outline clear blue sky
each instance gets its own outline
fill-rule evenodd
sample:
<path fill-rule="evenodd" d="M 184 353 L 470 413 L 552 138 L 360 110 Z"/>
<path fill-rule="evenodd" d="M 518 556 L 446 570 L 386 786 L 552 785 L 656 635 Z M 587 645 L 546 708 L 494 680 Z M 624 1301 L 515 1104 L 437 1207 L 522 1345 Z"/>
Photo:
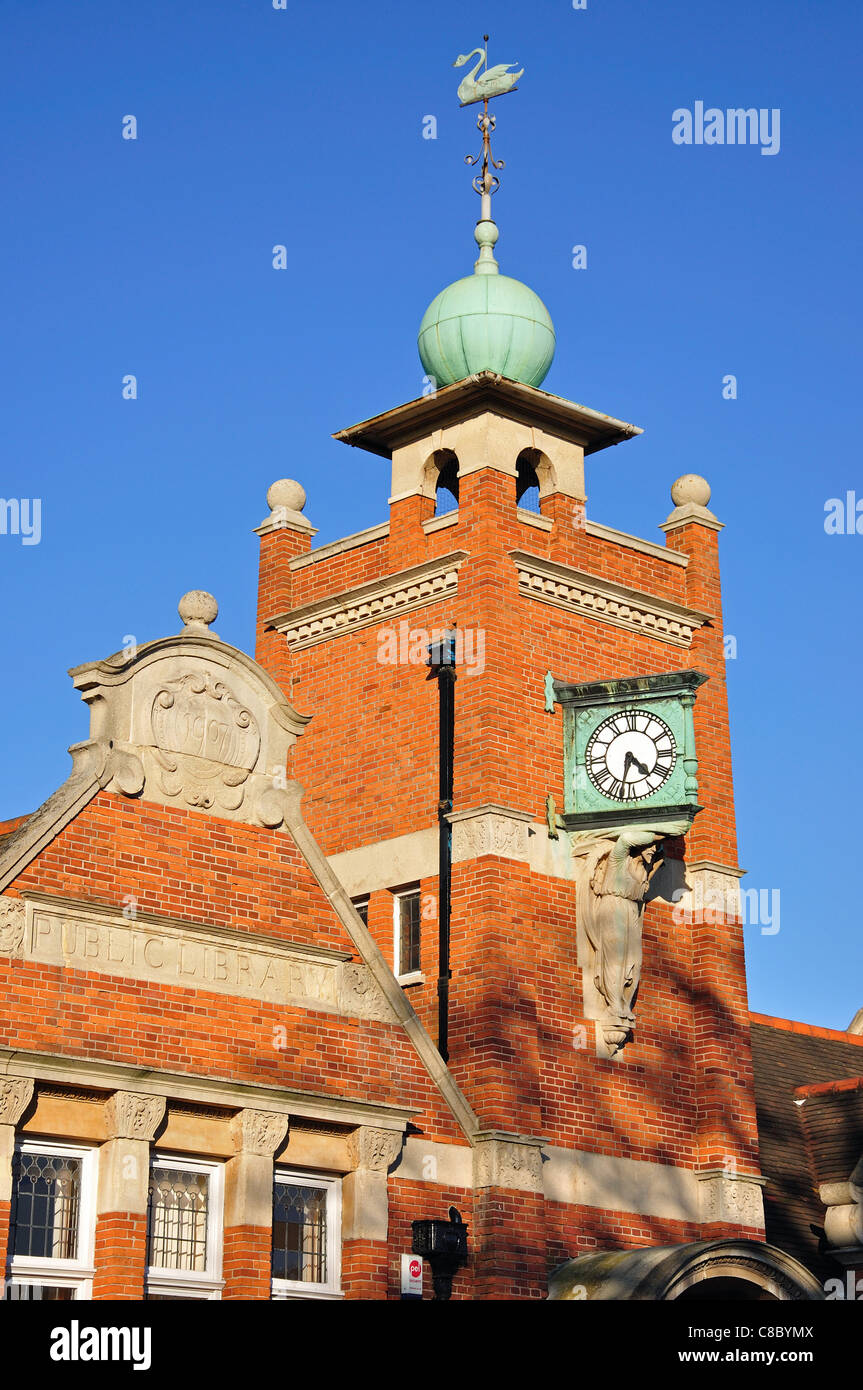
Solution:
<path fill-rule="evenodd" d="M 462 157 L 478 147 L 472 112 L 457 108 L 452 60 L 492 27 L 491 60 L 525 65 L 519 96 L 499 102 L 496 152 L 508 162 L 496 204 L 501 268 L 537 289 L 554 317 L 559 349 L 545 388 L 644 426 L 645 436 L 589 461 L 589 514 L 595 519 L 660 541 L 671 481 L 686 470 L 707 475 L 721 520 L 726 628 L 739 642 L 729 673 L 741 861 L 749 886 L 782 892 L 780 933 L 747 932 L 751 1005 L 765 1011 L 843 1027 L 863 1001 L 860 913 L 860 600 L 863 536 L 826 536 L 824 501 L 863 487 L 859 441 L 860 43 L 863 20 L 858 0 L 592 0 L 579 12 L 566 0 L 365 4 L 259 0 L 4 1 L 2 19 L 3 234 L 2 497 L 42 498 L 41 544 L 0 535 L 3 651 L 1 816 L 33 810 L 67 775 L 66 745 L 86 736 L 87 720 L 65 668 L 177 629 L 176 600 L 191 586 L 212 589 L 221 604 L 220 635 L 248 650 L 252 642 L 258 525 L 270 481 L 287 474 L 304 482 L 319 544 L 386 518 L 387 464 L 331 441 L 330 432 L 420 394 L 417 323 L 437 289 L 471 268 L 477 204 Z M 672 110 L 705 105 L 781 108 L 781 150 L 672 144 Z M 572 245 L 588 246 L 588 270 L 571 269 Z M 288 246 L 289 271 L 272 270 L 274 244 Z M 739 399 L 722 400 L 722 376 L 737 375 Z M 138 376 L 138 400 L 121 399 L 124 374 Z M 126 114 L 138 118 L 138 141 L 120 138 Z M 438 139 L 422 139 L 422 118 L 437 116 Z"/>

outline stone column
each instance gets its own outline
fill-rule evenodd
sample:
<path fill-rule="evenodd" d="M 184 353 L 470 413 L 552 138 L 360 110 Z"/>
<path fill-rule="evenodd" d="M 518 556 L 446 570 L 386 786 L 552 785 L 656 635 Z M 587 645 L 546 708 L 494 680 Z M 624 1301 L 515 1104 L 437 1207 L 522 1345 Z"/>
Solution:
<path fill-rule="evenodd" d="M 100 1148 L 96 1206 L 93 1300 L 141 1300 L 144 1294 L 147 1259 L 147 1215 L 151 1143 L 165 1114 L 166 1097 L 118 1091 L 106 1102 L 105 1114 L 109 1138 Z"/>
<path fill-rule="evenodd" d="M 15 1129 L 31 1101 L 34 1090 L 34 1081 L 30 1078 L 13 1079 L 4 1077 L 0 1082 L 0 1299 L 4 1292 L 8 1242 L 10 1230 L 10 1219 L 12 1188 L 12 1168 L 15 1140 Z"/>
<path fill-rule="evenodd" d="M 274 1155 L 285 1140 L 289 1125 L 289 1115 L 252 1109 L 244 1109 L 230 1121 L 235 1154 L 225 1166 L 225 1221 L 223 1271 L 225 1282 L 222 1298 L 266 1300 L 271 1297 L 271 1279 Z"/>
<path fill-rule="evenodd" d="M 343 1181 L 342 1283 L 347 1297 L 354 1299 L 385 1299 L 387 1295 L 387 1246 L 389 1211 L 387 1184 L 388 1170 L 401 1152 L 403 1133 L 361 1125 L 349 1138 L 348 1143 L 353 1169 Z"/>

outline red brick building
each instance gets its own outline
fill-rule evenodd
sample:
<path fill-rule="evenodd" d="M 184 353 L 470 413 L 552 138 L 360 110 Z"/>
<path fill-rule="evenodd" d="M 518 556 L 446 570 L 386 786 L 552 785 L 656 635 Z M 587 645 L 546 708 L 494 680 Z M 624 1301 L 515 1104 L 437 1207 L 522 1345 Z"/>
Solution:
<path fill-rule="evenodd" d="M 181 600 L 182 632 L 74 669 L 71 677 L 91 711 L 90 739 L 72 749 L 72 776 L 35 814 L 6 824 L 0 846 L 0 1233 L 9 1298 L 396 1298 L 414 1221 L 445 1218 L 454 1206 L 468 1227 L 468 1258 L 453 1279 L 453 1298 L 817 1298 L 833 1258 L 765 1229 L 762 1187 L 783 1177 L 762 1165 L 747 1001 L 723 651 L 717 521 L 703 479 L 678 480 L 662 546 L 593 522 L 586 514 L 585 461 L 638 433 L 634 426 L 483 368 L 338 435 L 346 443 L 393 459 L 388 521 L 317 549 L 298 483 L 274 483 L 262 526 L 256 661 L 217 638 L 215 600 L 198 590 Z M 852 1139 L 838 1154 L 824 1138 L 834 1114 L 858 1116 L 860 1090 L 813 1085 L 857 1070 L 860 1039 L 847 1034 L 816 1076 L 793 1074 L 825 1117 L 806 1136 L 810 1209 L 825 1182 L 833 1208 L 861 1201 Z M 832 1221 L 848 1264 L 863 1241 L 856 1209 Z M 451 797 L 438 706 L 454 693 Z M 455 650 L 455 683 L 448 661 L 426 664 L 432 643 Z"/>

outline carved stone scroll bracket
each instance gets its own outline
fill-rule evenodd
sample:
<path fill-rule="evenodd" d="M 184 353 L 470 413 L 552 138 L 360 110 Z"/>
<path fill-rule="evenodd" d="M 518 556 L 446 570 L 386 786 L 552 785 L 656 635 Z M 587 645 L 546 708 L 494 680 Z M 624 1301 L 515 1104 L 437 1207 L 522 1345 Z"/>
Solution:
<path fill-rule="evenodd" d="M 272 1159 L 285 1140 L 289 1127 L 289 1118 L 287 1114 L 250 1109 L 244 1109 L 234 1116 L 230 1125 L 235 1154 L 243 1153 Z"/>
<path fill-rule="evenodd" d="M 152 1143 L 165 1114 L 166 1097 L 119 1091 L 113 1094 L 105 1104 L 105 1116 L 109 1139 L 121 1139 L 138 1140 Z"/>
<path fill-rule="evenodd" d="M 101 785 L 119 791 L 125 796 L 131 798 L 139 796 L 143 791 L 146 779 L 143 763 L 137 755 L 129 749 L 113 746 L 109 751 L 99 780 Z"/>
<path fill-rule="evenodd" d="M 847 1182 L 829 1182 L 820 1184 L 819 1195 L 826 1208 L 824 1224 L 825 1239 L 830 1255 L 842 1263 L 853 1268 L 863 1268 L 863 1155 Z"/>
<path fill-rule="evenodd" d="M 292 815 L 299 814 L 299 806 L 303 793 L 301 785 L 295 781 L 287 781 L 282 787 L 262 780 L 254 804 L 254 819 L 267 828 L 276 829 L 289 822 Z"/>
<path fill-rule="evenodd" d="M 473 1138 L 473 1176 L 474 1188 L 503 1188 L 538 1193 L 543 1191 L 543 1160 L 541 1151 L 544 1140 L 532 1137 L 512 1135 L 494 1131 L 481 1131 Z"/>

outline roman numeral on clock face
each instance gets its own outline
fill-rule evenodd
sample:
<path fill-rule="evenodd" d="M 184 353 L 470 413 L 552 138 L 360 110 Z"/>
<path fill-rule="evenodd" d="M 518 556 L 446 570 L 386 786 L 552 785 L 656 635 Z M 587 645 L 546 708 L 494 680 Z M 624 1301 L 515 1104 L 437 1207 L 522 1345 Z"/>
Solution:
<path fill-rule="evenodd" d="M 677 761 L 677 749 L 672 731 L 660 716 L 641 709 L 624 709 L 610 714 L 594 729 L 585 751 L 585 770 L 592 785 L 609 801 L 630 802 L 646 799 L 661 788 L 673 772 Z"/>

